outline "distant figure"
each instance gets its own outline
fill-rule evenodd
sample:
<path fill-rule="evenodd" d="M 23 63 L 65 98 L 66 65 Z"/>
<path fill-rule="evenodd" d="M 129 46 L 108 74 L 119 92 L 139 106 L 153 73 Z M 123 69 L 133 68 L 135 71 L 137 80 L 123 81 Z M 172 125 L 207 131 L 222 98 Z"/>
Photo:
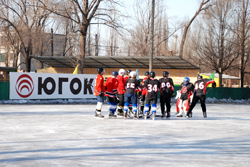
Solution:
<path fill-rule="evenodd" d="M 212 83 L 212 87 L 215 88 L 216 86 L 216 84 L 214 80 L 208 79 L 202 79 L 204 78 L 200 75 L 198 75 L 197 80 L 194 85 L 195 85 L 194 91 L 194 95 L 190 108 L 188 110 L 186 118 L 191 118 L 190 114 L 198 101 L 200 100 L 203 113 L 203 117 L 206 118 L 207 118 L 206 107 L 205 103 L 206 97 L 206 90 L 208 85 Z"/>
<path fill-rule="evenodd" d="M 176 104 L 177 112 L 176 116 L 178 117 L 182 117 L 184 112 L 184 110 L 186 114 L 188 110 L 190 105 L 190 101 L 192 100 L 193 94 L 194 86 L 191 82 L 190 84 L 190 79 L 187 77 L 186 76 L 181 84 L 180 93 L 180 97 L 177 101 Z"/>
<path fill-rule="evenodd" d="M 115 112 L 117 107 L 117 96 L 118 98 L 117 89 L 117 85 L 118 83 L 116 77 L 118 76 L 118 72 L 117 71 L 113 71 L 112 74 L 112 76 L 107 79 L 105 85 L 106 90 L 105 95 L 107 98 L 107 99 L 109 106 L 109 118 L 116 118 Z"/>
<path fill-rule="evenodd" d="M 144 119 L 147 119 L 149 111 L 150 104 L 152 101 L 152 108 L 151 106 L 152 112 L 152 119 L 154 120 L 155 118 L 157 106 L 158 91 L 160 90 L 160 82 L 156 79 L 154 79 L 156 74 L 154 73 L 156 72 L 152 71 L 150 73 L 150 78 L 145 81 L 144 84 L 144 88 L 148 89 L 147 90 L 146 101 L 145 108 L 144 113 L 145 111 Z"/>
<path fill-rule="evenodd" d="M 147 93 L 147 89 L 145 88 L 143 88 L 145 81 L 150 78 L 149 75 L 149 71 L 146 71 L 145 74 L 145 76 L 143 80 L 142 79 L 142 84 L 141 88 L 142 86 L 141 100 L 141 113 L 143 114 L 144 109 L 144 105 L 145 97 Z"/>
<path fill-rule="evenodd" d="M 161 85 L 160 92 L 160 96 L 161 110 L 162 116 L 160 117 L 164 118 L 166 113 L 167 113 L 166 119 L 167 118 L 171 117 L 170 116 L 170 110 L 171 106 L 170 104 L 172 95 L 174 92 L 174 86 L 172 78 L 168 78 L 169 74 L 168 71 L 163 71 L 163 78 L 160 78 L 159 81 Z M 165 112 L 165 104 L 167 109 Z"/>
<path fill-rule="evenodd" d="M 123 69 L 120 69 L 118 73 L 119 73 L 119 74 L 116 79 L 117 79 L 118 83 L 117 89 L 119 102 L 118 105 L 118 115 L 123 116 L 124 103 L 124 99 L 125 87 L 124 76 L 126 73 L 127 72 Z"/>
<path fill-rule="evenodd" d="M 97 102 L 95 114 L 95 117 L 104 118 L 104 117 L 101 113 L 102 106 L 104 101 L 104 94 L 105 90 L 103 74 L 104 74 L 104 69 L 102 68 L 98 68 L 97 71 L 98 74 L 95 81 L 94 94 L 97 98 Z"/>
<path fill-rule="evenodd" d="M 130 103 L 132 103 L 132 108 L 134 115 L 134 119 L 137 119 L 137 91 L 139 91 L 141 90 L 140 86 L 140 82 L 137 78 L 136 80 L 136 75 L 137 75 L 135 71 L 132 71 L 130 74 L 131 77 L 126 81 L 125 86 L 126 89 L 124 101 L 125 101 L 124 113 L 124 117 L 126 120 Z"/>

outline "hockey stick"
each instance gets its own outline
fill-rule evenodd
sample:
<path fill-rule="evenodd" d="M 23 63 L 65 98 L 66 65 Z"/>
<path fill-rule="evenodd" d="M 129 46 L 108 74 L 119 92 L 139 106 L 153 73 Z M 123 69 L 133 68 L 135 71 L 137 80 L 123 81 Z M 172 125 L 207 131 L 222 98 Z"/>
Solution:
<path fill-rule="evenodd" d="M 172 103 L 171 103 L 170 107 L 172 107 L 173 104 L 177 102 L 177 99 L 174 99 L 176 100 Z"/>
<path fill-rule="evenodd" d="M 214 88 L 212 87 L 211 89 L 206 92 L 206 95 Z"/>

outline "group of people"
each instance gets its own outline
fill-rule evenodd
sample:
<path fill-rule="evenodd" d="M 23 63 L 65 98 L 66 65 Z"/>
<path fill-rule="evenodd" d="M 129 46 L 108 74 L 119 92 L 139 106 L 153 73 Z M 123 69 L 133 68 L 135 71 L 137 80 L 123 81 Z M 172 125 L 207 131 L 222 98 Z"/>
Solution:
<path fill-rule="evenodd" d="M 143 114 L 145 119 L 149 118 L 148 114 L 151 109 L 152 115 L 152 119 L 155 119 L 157 105 L 158 93 L 160 90 L 161 117 L 170 118 L 171 99 L 174 95 L 174 84 L 172 78 L 169 78 L 169 71 L 163 71 L 162 75 L 164 76 L 158 80 L 154 78 L 156 75 L 154 71 L 148 72 L 147 70 L 145 73 L 145 77 L 142 82 L 142 85 L 137 78 L 137 74 L 135 71 L 120 69 L 119 72 L 115 71 L 112 72 L 112 76 L 108 78 L 104 84 L 104 77 L 103 79 L 104 69 L 99 67 L 97 70 L 98 74 L 96 80 L 94 90 L 94 94 L 97 98 L 97 103 L 96 107 L 95 116 L 101 118 L 105 118 L 101 113 L 102 106 L 104 102 L 104 96 L 106 96 L 109 107 L 109 118 L 115 118 L 119 115 L 127 119 L 130 104 L 132 104 L 132 110 L 134 115 L 134 119 L 137 119 L 137 101 L 139 98 L 141 102 L 141 106 L 140 110 Z M 177 100 L 176 104 L 177 106 L 177 110 L 176 117 L 182 117 L 185 111 L 187 119 L 192 117 L 192 110 L 198 101 L 200 100 L 204 118 L 207 118 L 205 100 L 207 86 L 211 83 L 214 88 L 217 84 L 212 80 L 207 79 L 203 79 L 202 76 L 198 75 L 197 80 L 194 85 L 191 83 L 189 78 L 185 77 L 180 89 L 177 94 Z M 116 109 L 117 111 L 117 116 L 116 113 Z"/>

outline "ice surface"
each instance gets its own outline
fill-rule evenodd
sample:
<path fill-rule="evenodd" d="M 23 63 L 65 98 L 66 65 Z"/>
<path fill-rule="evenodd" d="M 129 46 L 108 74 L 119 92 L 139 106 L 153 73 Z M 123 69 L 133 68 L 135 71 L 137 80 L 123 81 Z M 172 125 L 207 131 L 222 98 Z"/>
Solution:
<path fill-rule="evenodd" d="M 96 104 L 97 100 L 95 99 L 61 99 L 43 100 L 35 100 L 25 99 L 23 100 L 0 100 L 0 104 Z M 234 100 L 230 98 L 228 99 L 222 99 L 210 98 L 206 98 L 206 103 L 223 103 L 246 104 L 250 104 L 250 99 L 248 99 Z M 171 100 L 172 103 L 175 103 L 176 99 L 173 97 Z M 160 102 L 158 98 L 158 103 Z"/>
<path fill-rule="evenodd" d="M 208 119 L 203 119 L 200 104 L 197 104 L 193 111 L 193 119 L 180 118 L 176 118 L 174 114 L 176 110 L 175 106 L 172 107 L 170 120 L 163 120 L 157 116 L 156 121 L 139 119 L 137 120 L 129 119 L 125 120 L 121 117 L 116 119 L 108 119 L 107 105 L 103 105 L 103 115 L 105 115 L 105 119 L 98 119 L 94 117 L 95 104 L 74 104 L 20 105 L 0 105 L 0 166 L 12 167 L 19 166 L 45 167 L 52 166 L 112 166 L 116 167 L 125 166 L 180 166 L 201 167 L 208 166 L 215 167 L 215 166 L 226 167 L 233 166 L 250 167 L 250 104 L 215 104 L 211 103 L 207 105 L 207 111 Z M 160 114 L 160 110 L 157 110 L 157 114 Z"/>

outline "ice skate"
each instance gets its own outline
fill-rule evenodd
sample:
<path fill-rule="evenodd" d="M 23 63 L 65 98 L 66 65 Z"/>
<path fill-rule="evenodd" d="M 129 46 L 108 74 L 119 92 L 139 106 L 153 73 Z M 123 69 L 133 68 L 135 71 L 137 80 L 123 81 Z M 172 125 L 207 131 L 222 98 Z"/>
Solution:
<path fill-rule="evenodd" d="M 146 112 L 144 116 L 145 121 L 147 118 L 148 112 Z"/>
<path fill-rule="evenodd" d="M 153 113 L 152 116 L 152 120 L 155 120 L 155 113 Z"/>
<path fill-rule="evenodd" d="M 95 113 L 95 117 L 98 118 L 104 118 L 104 117 L 101 113 L 100 111 L 96 111 Z"/>
<path fill-rule="evenodd" d="M 207 111 L 203 112 L 203 117 L 206 118 L 207 118 L 207 113 L 205 112 Z"/>
<path fill-rule="evenodd" d="M 187 112 L 186 114 L 186 118 L 192 118 L 192 112 Z"/>
<path fill-rule="evenodd" d="M 109 118 L 117 118 L 117 116 L 115 114 L 111 113 L 109 113 Z"/>
<path fill-rule="evenodd" d="M 182 117 L 184 115 L 180 114 L 177 114 L 176 117 Z"/>
<path fill-rule="evenodd" d="M 136 112 L 134 115 L 134 120 L 138 119 Z"/>
<path fill-rule="evenodd" d="M 124 113 L 124 119 L 127 119 L 127 113 Z"/>
<path fill-rule="evenodd" d="M 169 119 L 170 119 L 170 112 L 167 112 L 167 114 L 166 118 Z"/>
<path fill-rule="evenodd" d="M 165 113 L 167 112 L 164 112 L 161 116 L 162 119 L 166 118 L 165 117 Z"/>
<path fill-rule="evenodd" d="M 162 114 L 161 117 L 163 120 L 165 118 L 165 114 Z"/>
<path fill-rule="evenodd" d="M 143 113 L 139 113 L 139 118 L 142 118 L 143 117 Z"/>
<path fill-rule="evenodd" d="M 119 116 L 124 116 L 124 114 L 122 110 L 123 109 L 118 109 L 117 114 Z"/>
<path fill-rule="evenodd" d="M 181 112 L 180 110 L 176 116 L 177 117 L 182 117 L 183 115 L 183 111 L 184 113 L 183 109 Z"/>
<path fill-rule="evenodd" d="M 191 114 L 187 115 L 186 116 L 187 119 L 192 118 L 190 115 Z"/>

